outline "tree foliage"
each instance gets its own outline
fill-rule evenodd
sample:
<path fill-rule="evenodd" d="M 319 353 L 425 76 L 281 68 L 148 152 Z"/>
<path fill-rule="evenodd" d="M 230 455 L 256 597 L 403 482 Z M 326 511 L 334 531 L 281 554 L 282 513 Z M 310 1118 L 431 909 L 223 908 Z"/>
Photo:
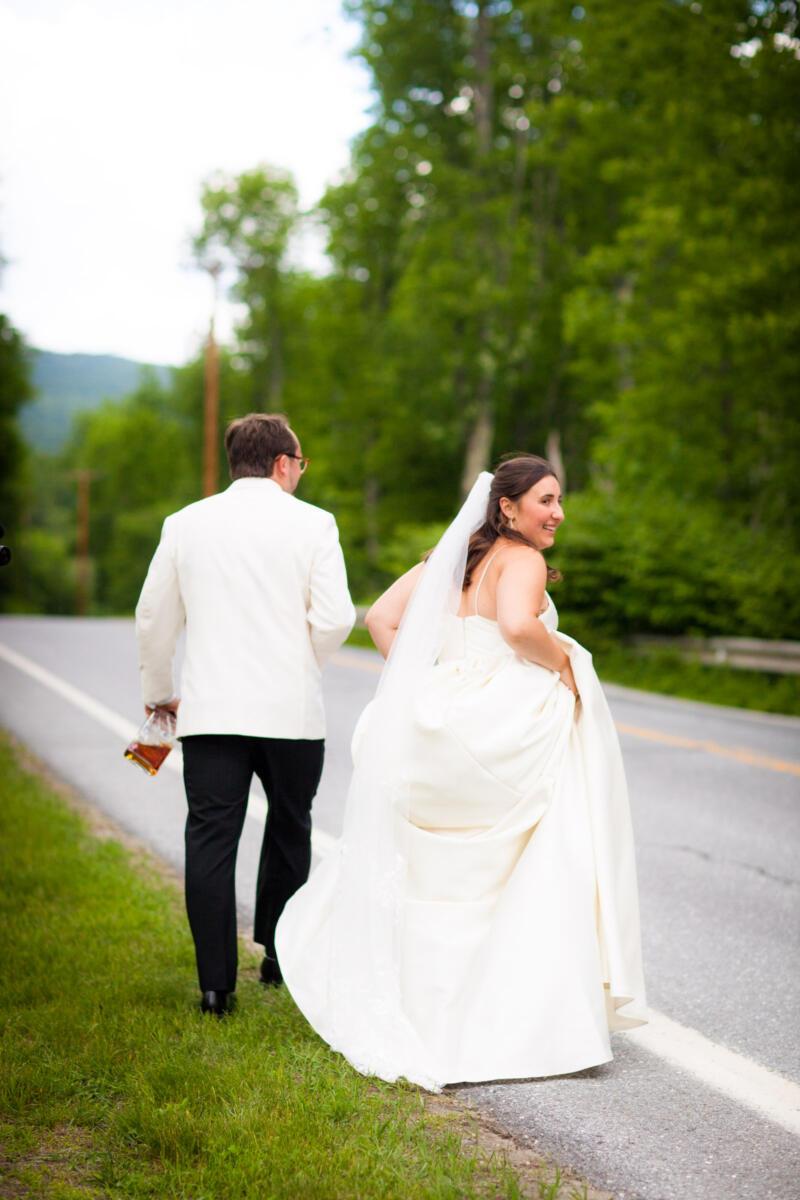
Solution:
<path fill-rule="evenodd" d="M 602 0 L 347 0 L 375 86 L 372 122 L 353 142 L 349 169 L 310 215 L 299 213 L 295 186 L 285 172 L 262 164 L 237 176 L 218 174 L 202 190 L 203 221 L 194 243 L 201 265 L 219 272 L 242 308 L 236 343 L 223 358 L 223 417 L 265 408 L 287 411 L 313 461 L 301 494 L 338 514 L 354 590 L 365 597 L 415 557 L 447 519 L 478 471 L 505 451 L 528 449 L 550 456 L 568 484 L 566 521 L 555 555 L 566 577 L 558 598 L 566 619 L 619 633 L 642 630 L 800 636 L 800 429 L 796 400 L 800 370 L 800 251 L 793 233 L 800 55 L 794 0 Z M 199 493 L 202 369 L 199 361 L 179 370 L 165 390 L 144 383 L 123 411 L 108 407 L 79 426 L 67 458 L 96 468 L 97 605 L 110 609 L 130 607 L 161 513 Z M 310 218 L 325 228 L 330 269 L 322 278 L 297 268 L 291 244 Z M 128 495 L 118 481 L 139 474 Z"/>
<path fill-rule="evenodd" d="M 0 609 L 13 609 L 19 594 L 17 568 L 19 553 L 25 490 L 29 476 L 29 457 L 19 429 L 19 412 L 32 394 L 28 359 L 23 339 L 5 315 L 0 314 L 0 523 L 5 531 L 3 541 L 12 547 L 14 568 L 0 568 Z"/>
<path fill-rule="evenodd" d="M 0 314 L 0 522 L 9 530 L 15 530 L 19 523 L 20 493 L 24 478 L 25 452 L 18 424 L 18 413 L 31 395 L 29 370 L 24 343 L 20 335 L 5 315 Z"/>

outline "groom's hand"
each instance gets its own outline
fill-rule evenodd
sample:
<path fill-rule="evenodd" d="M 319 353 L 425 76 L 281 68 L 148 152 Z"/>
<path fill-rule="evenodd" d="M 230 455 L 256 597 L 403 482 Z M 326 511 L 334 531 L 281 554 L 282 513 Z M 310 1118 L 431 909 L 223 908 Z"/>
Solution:
<path fill-rule="evenodd" d="M 167 702 L 158 704 L 153 706 L 145 705 L 145 710 L 146 716 L 150 716 L 155 711 L 160 709 L 169 711 L 176 715 L 180 702 L 180 698 L 178 697 Z"/>

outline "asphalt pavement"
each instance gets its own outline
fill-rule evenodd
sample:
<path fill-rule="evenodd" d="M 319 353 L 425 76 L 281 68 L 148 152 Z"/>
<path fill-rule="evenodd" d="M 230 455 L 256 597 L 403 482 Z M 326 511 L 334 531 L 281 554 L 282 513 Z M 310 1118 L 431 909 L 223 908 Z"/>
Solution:
<path fill-rule="evenodd" d="M 645 975 L 653 1026 L 612 1036 L 613 1061 L 569 1077 L 457 1087 L 459 1098 L 480 1108 L 517 1139 L 565 1163 L 620 1200 L 690 1200 L 720 1197 L 799 1200 L 800 1183 L 800 719 L 765 716 L 611 687 L 606 688 L 624 749 L 637 849 Z M 169 769 L 152 780 L 122 759 L 124 740 L 142 717 L 131 620 L 7 617 L 0 619 L 0 721 L 66 781 L 178 869 L 182 869 L 185 805 L 179 771 Z M 346 648 L 325 671 L 328 730 L 324 779 L 315 804 L 315 849 L 322 854 L 339 831 L 349 771 L 349 736 L 378 679 L 379 659 L 372 652 Z M 246 824 L 236 873 L 241 919 L 250 923 L 265 799 L 255 795 Z"/>

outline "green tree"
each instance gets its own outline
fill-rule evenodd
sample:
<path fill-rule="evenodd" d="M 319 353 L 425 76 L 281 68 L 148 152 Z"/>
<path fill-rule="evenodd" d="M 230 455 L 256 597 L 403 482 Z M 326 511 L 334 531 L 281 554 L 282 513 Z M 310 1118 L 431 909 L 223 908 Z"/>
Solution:
<path fill-rule="evenodd" d="M 5 315 L 0 314 L 0 523 L 5 527 L 5 539 L 12 547 L 13 560 L 10 565 L 0 570 L 0 607 L 7 610 L 17 606 L 20 589 L 21 566 L 24 572 L 25 554 L 21 550 L 21 536 L 24 514 L 24 493 L 29 470 L 28 455 L 19 430 L 18 417 L 21 408 L 33 395 L 25 345 L 21 336 Z"/>
<path fill-rule="evenodd" d="M 25 345 L 21 336 L 5 315 L 0 314 L 0 518 L 8 530 L 19 528 L 21 497 L 25 466 L 25 448 L 19 431 L 18 414 L 25 402 L 33 396 Z"/>
<path fill-rule="evenodd" d="M 793 5 L 759 5 L 757 12 L 742 4 L 667 5 L 653 1 L 638 6 L 624 26 L 601 6 L 587 16 L 585 40 L 594 67 L 587 81 L 617 118 L 637 152 L 607 159 L 605 174 L 627 180 L 628 194 L 616 233 L 587 254 L 566 308 L 572 375 L 601 431 L 593 444 L 598 501 L 614 510 L 615 557 L 625 563 L 626 627 L 795 635 L 800 633 L 798 483 L 800 420 L 794 400 L 800 384 L 800 251 L 787 233 L 794 207 L 792 177 L 798 134 L 796 101 L 800 79 Z M 616 70 L 597 82 L 600 64 L 613 56 Z"/>
<path fill-rule="evenodd" d="M 90 549 L 93 567 L 93 608 L 100 612 L 126 612 L 132 609 L 160 533 L 161 522 L 168 513 L 197 497 L 196 479 L 199 472 L 190 461 L 185 425 L 174 409 L 170 391 L 160 385 L 154 375 L 146 373 L 137 391 L 123 403 L 107 402 L 98 409 L 77 418 L 64 458 L 67 473 L 80 469 L 92 472 L 91 494 Z"/>
<path fill-rule="evenodd" d="M 201 197 L 204 224 L 194 240 L 195 252 L 201 265 L 214 272 L 219 270 L 234 278 L 232 293 L 245 307 L 246 317 L 238 332 L 239 351 L 250 363 L 254 392 L 263 407 L 275 410 L 281 408 L 286 370 L 286 340 L 291 329 L 286 307 L 284 283 L 289 238 L 298 220 L 296 187 L 288 173 L 266 166 L 260 166 L 235 176 L 218 173 L 203 186 Z"/>
<path fill-rule="evenodd" d="M 366 596 L 429 544 L 478 470 L 511 448 L 548 453 L 568 479 L 568 517 L 556 554 L 566 578 L 558 600 L 566 620 L 618 635 L 633 630 L 741 632 L 790 636 L 800 630 L 798 359 L 798 249 L 792 237 L 798 82 L 797 6 L 793 1 L 585 0 L 346 0 L 363 33 L 358 51 L 372 72 L 375 100 L 371 124 L 354 142 L 347 175 L 325 194 L 314 216 L 326 229 L 330 270 L 320 279 L 294 265 L 291 248 L 304 223 L 291 177 L 272 166 L 212 178 L 203 190 L 203 224 L 194 243 L 200 263 L 221 276 L 243 308 L 235 344 L 222 358 L 222 422 L 251 409 L 286 411 L 314 462 L 299 494 L 337 512 L 355 593 Z M 95 469 L 93 542 L 99 608 L 116 611 L 132 604 L 163 513 L 198 496 L 201 454 L 202 362 L 179 369 L 166 390 L 147 384 L 121 408 L 109 408 L 78 428 L 66 466 Z"/>

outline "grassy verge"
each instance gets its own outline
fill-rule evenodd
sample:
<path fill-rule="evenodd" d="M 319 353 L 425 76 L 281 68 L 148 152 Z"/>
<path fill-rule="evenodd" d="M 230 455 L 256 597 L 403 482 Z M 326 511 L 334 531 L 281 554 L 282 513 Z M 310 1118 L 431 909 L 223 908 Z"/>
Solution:
<path fill-rule="evenodd" d="M 502 1152 L 482 1149 L 474 1124 L 439 1097 L 430 1108 L 412 1087 L 386 1085 L 360 1077 L 312 1033 L 283 988 L 265 994 L 256 981 L 257 958 L 244 950 L 238 1012 L 221 1022 L 197 1013 L 193 955 L 179 892 L 143 858 L 136 859 L 115 840 L 99 840 L 43 779 L 24 769 L 10 740 L 0 737 L 0 878 L 0 960 L 3 966 L 0 1003 L 0 1195 L 69 1200 L 90 1197 L 265 1200 L 337 1197 L 500 1197 L 568 1195 L 537 1166 L 527 1185 Z"/>
<path fill-rule="evenodd" d="M 752 670 L 739 670 L 724 666 L 713 666 L 687 661 L 674 651 L 656 650 L 640 653 L 616 643 L 595 643 L 576 634 L 577 638 L 591 650 L 598 673 L 603 680 L 662 694 L 761 711 L 800 716 L 800 676 L 778 674 Z M 345 644 L 375 649 L 367 630 L 355 628 Z"/>
<path fill-rule="evenodd" d="M 684 660 L 673 651 L 655 650 L 640 654 L 619 646 L 600 646 L 594 653 L 595 667 L 603 680 L 663 694 L 761 711 L 800 716 L 800 676 L 736 669 L 722 665 L 712 666 Z"/>
<path fill-rule="evenodd" d="M 355 646 L 375 650 L 375 646 L 368 631 L 364 628 L 355 627 L 351 632 L 345 643 L 346 646 Z"/>

